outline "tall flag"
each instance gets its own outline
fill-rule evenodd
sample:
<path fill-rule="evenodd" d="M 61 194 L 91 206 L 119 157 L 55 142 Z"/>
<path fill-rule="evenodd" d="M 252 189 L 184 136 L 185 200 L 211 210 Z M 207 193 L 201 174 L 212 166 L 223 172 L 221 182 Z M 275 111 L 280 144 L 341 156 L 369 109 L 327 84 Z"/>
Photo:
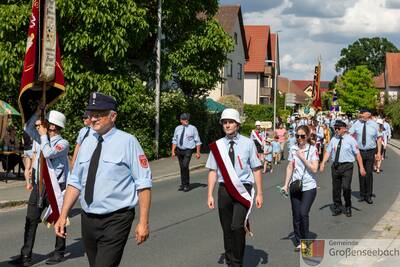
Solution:
<path fill-rule="evenodd" d="M 320 91 L 320 79 L 321 67 L 320 60 L 318 60 L 318 65 L 316 66 L 315 67 L 313 85 L 313 91 L 312 96 L 313 100 L 312 105 L 315 110 L 322 110 L 321 89 Z"/>
<path fill-rule="evenodd" d="M 48 107 L 55 103 L 58 98 L 65 92 L 64 80 L 64 76 L 62 68 L 60 50 L 56 28 L 56 11 L 55 0 L 32 0 L 32 12 L 29 25 L 25 57 L 19 94 L 19 105 L 23 121 L 23 123 L 31 117 L 41 103 Z M 43 94 L 42 90 L 45 90 L 45 94 Z M 40 102 L 44 100 L 44 104 Z"/>
<path fill-rule="evenodd" d="M 41 119 L 44 120 L 45 108 L 50 106 L 56 102 L 58 98 L 62 96 L 65 91 L 63 69 L 62 71 L 60 50 L 56 28 L 56 0 L 32 0 L 32 13 L 30 18 L 24 64 L 19 92 L 19 105 L 22 117 L 23 123 L 29 120 L 38 108 L 42 107 Z M 45 188 L 48 198 L 50 211 L 46 212 L 47 216 L 46 219 L 49 223 L 53 223 L 58 219 L 61 206 L 58 200 L 60 199 L 60 189 L 55 176 L 50 175 L 54 173 L 50 160 L 44 158 L 42 153 L 40 153 L 39 182 L 39 204 L 41 203 L 44 190 Z"/>

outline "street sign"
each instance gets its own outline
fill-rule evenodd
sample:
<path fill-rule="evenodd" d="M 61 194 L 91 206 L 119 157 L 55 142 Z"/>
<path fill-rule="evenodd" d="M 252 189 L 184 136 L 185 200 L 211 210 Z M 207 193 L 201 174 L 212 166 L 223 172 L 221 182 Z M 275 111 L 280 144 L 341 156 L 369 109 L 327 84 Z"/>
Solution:
<path fill-rule="evenodd" d="M 286 93 L 285 96 L 285 105 L 288 106 L 295 106 L 296 98 L 296 94 L 292 93 Z"/>
<path fill-rule="evenodd" d="M 267 129 L 272 128 L 272 122 L 270 121 L 261 121 L 260 127 L 264 129 Z"/>

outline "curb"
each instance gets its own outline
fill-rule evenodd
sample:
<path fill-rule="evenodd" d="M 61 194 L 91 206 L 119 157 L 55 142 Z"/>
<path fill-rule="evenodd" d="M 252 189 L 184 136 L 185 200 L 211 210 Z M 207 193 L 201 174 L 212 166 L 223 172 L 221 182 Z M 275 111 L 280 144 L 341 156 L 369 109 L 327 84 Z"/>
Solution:
<path fill-rule="evenodd" d="M 0 202 L 0 210 L 3 209 L 14 207 L 16 207 L 27 204 L 28 202 L 28 200 L 15 200 L 11 201 L 4 201 Z"/>
<path fill-rule="evenodd" d="M 6 201 L 0 201 L 0 210 L 3 209 L 15 207 L 27 204 L 28 200 L 13 200 L 9 201 L 5 200 Z M 175 173 L 171 173 L 155 177 L 153 179 L 154 182 L 159 182 L 180 175 L 180 172 L 173 172 Z M 192 171 L 201 169 L 205 167 L 205 163 L 201 164 L 199 164 L 192 167 L 188 170 Z M 17 187 L 19 186 L 15 186 L 13 187 Z"/>
<path fill-rule="evenodd" d="M 389 145 L 390 145 L 398 149 L 400 149 L 400 145 L 399 144 L 395 144 L 395 143 L 389 141 Z"/>

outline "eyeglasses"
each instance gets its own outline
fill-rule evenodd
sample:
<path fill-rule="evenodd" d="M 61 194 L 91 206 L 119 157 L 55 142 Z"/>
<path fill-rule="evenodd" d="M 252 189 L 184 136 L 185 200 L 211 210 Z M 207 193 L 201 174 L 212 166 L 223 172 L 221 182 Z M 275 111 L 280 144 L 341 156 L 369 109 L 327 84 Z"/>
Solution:
<path fill-rule="evenodd" d="M 90 119 L 92 118 L 96 118 L 96 119 L 104 117 L 109 115 L 110 113 L 110 111 L 108 110 L 104 111 L 90 111 L 88 115 Z"/>
<path fill-rule="evenodd" d="M 306 135 L 304 134 L 295 134 L 296 139 L 300 139 L 298 138 L 305 139 L 306 137 Z"/>

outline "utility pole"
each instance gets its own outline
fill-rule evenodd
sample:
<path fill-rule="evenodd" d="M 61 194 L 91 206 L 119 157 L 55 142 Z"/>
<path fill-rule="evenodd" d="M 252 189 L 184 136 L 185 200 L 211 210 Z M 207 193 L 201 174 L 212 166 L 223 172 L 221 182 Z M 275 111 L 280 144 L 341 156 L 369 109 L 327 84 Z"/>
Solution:
<path fill-rule="evenodd" d="M 277 93 L 277 88 L 278 68 L 279 66 L 278 61 L 279 63 L 278 56 L 279 58 L 278 51 L 278 32 L 280 32 L 281 31 L 276 31 L 275 46 L 275 62 L 274 75 L 274 96 L 273 115 L 273 130 L 275 133 L 276 127 L 276 113 L 277 105 L 276 101 Z"/>
<path fill-rule="evenodd" d="M 157 30 L 156 53 L 156 74 L 155 89 L 156 93 L 155 102 L 156 113 L 155 122 L 155 156 L 158 160 L 159 156 L 159 133 L 160 129 L 159 125 L 160 121 L 160 80 L 161 58 L 161 35 L 162 27 L 161 29 L 162 9 L 162 0 L 158 0 L 158 25 Z"/>

